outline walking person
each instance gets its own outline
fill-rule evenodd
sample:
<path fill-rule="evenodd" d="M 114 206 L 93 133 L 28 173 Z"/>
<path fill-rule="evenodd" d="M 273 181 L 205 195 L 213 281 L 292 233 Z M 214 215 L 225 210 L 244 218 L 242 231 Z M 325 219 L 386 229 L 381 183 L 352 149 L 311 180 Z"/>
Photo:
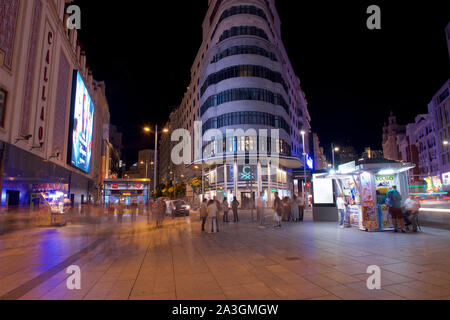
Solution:
<path fill-rule="evenodd" d="M 235 196 L 232 203 L 232 208 L 234 220 L 235 223 L 237 223 L 239 222 L 238 209 L 240 204 L 238 200 L 237 200 Z"/>
<path fill-rule="evenodd" d="M 123 203 L 119 201 L 117 208 L 117 211 L 118 223 L 122 223 L 123 221 L 124 207 Z"/>
<path fill-rule="evenodd" d="M 261 226 L 265 225 L 264 224 L 265 214 L 265 208 L 266 204 L 263 197 L 265 193 L 261 192 L 259 197 L 257 198 L 256 203 L 257 214 L 258 220 Z"/>
<path fill-rule="evenodd" d="M 283 213 L 283 205 L 278 193 L 279 192 L 276 192 L 274 201 L 273 208 L 275 212 L 274 218 L 275 220 L 275 228 L 281 228 L 281 221 Z"/>
<path fill-rule="evenodd" d="M 283 204 L 283 221 L 285 222 L 289 222 L 291 218 L 291 214 L 290 199 L 289 197 L 285 197 L 282 202 Z"/>
<path fill-rule="evenodd" d="M 345 202 L 345 198 L 343 194 L 340 194 L 337 199 L 337 205 L 340 217 L 339 220 L 339 226 L 342 230 L 345 226 L 345 220 L 347 208 L 347 203 Z"/>
<path fill-rule="evenodd" d="M 405 201 L 403 206 L 405 210 L 406 215 L 408 216 L 413 228 L 413 232 L 417 233 L 418 229 L 418 216 L 420 208 L 420 202 L 413 195 L 409 195 L 411 196 Z"/>
<path fill-rule="evenodd" d="M 208 203 L 207 199 L 204 199 L 201 205 L 200 210 L 200 216 L 202 223 L 202 232 L 206 232 L 205 227 L 207 221 L 208 215 L 207 205 Z"/>
<path fill-rule="evenodd" d="M 219 230 L 219 226 L 220 214 L 222 211 L 222 207 L 221 203 L 217 200 L 217 197 L 214 197 L 214 201 L 218 210 L 216 217 L 217 221 L 217 227 Z"/>
<path fill-rule="evenodd" d="M 304 219 L 304 213 L 306 208 L 305 207 L 305 199 L 303 195 L 300 197 L 299 198 L 299 211 L 300 221 L 303 221 Z"/>
<path fill-rule="evenodd" d="M 291 210 L 293 218 L 293 222 L 298 222 L 300 219 L 299 204 L 297 196 L 294 193 L 293 199 L 291 202 Z"/>
<path fill-rule="evenodd" d="M 165 201 L 161 200 L 159 201 L 160 205 L 159 208 L 160 224 L 160 228 L 164 227 L 163 226 L 163 222 L 164 222 L 167 209 L 167 205 L 166 205 Z"/>
<path fill-rule="evenodd" d="M 211 233 L 214 233 L 214 229 L 217 231 L 215 232 L 219 232 L 217 216 L 218 212 L 219 212 L 218 209 L 214 200 L 210 200 L 208 204 L 207 211 L 208 216 L 210 220 L 211 226 Z M 216 226 L 216 228 L 213 227 Z"/>
<path fill-rule="evenodd" d="M 394 228 L 394 232 L 398 232 L 398 221 L 400 224 L 402 233 L 406 233 L 405 227 L 405 223 L 402 211 L 402 197 L 400 193 L 398 191 L 396 186 L 393 186 L 388 192 L 386 197 L 386 201 L 390 211 Z"/>
<path fill-rule="evenodd" d="M 228 215 L 230 208 L 229 209 L 229 204 L 227 198 L 225 198 L 222 204 L 223 214 L 224 212 L 223 218 L 223 222 L 225 223 L 229 223 L 229 215 Z"/>
<path fill-rule="evenodd" d="M 147 204 L 147 224 L 150 224 L 150 222 L 152 218 L 152 214 L 153 200 L 149 200 Z"/>

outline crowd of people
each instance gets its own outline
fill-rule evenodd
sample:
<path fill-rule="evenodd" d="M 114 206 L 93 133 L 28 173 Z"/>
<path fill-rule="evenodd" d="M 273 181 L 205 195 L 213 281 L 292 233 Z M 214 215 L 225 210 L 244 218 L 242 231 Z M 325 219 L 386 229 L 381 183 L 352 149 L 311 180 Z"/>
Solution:
<path fill-rule="evenodd" d="M 266 216 L 269 208 L 273 208 L 274 214 L 275 228 L 280 228 L 283 221 L 284 222 L 298 222 L 303 220 L 305 205 L 305 201 L 303 198 L 295 196 L 291 199 L 287 196 L 281 200 L 278 193 L 274 193 L 274 199 L 273 204 L 269 204 L 264 198 L 264 193 L 261 193 L 259 196 L 251 206 L 256 209 L 256 220 L 261 226 L 265 225 Z M 225 199 L 221 202 L 215 198 L 210 200 L 204 199 L 200 208 L 200 216 L 202 223 L 202 232 L 206 232 L 206 226 L 209 221 L 211 233 L 220 232 L 220 226 L 219 221 L 223 221 L 224 226 L 230 222 L 230 210 L 232 214 L 233 223 L 239 223 L 239 209 L 240 203 L 235 197 L 230 205 L 228 199 Z M 222 219 L 219 216 L 222 215 Z"/>

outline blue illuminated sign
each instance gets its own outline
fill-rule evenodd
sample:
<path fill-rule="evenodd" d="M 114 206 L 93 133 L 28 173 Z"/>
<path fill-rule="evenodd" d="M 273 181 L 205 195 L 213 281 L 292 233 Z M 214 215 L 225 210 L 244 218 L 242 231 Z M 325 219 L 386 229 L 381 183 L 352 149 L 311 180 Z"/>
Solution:
<path fill-rule="evenodd" d="M 310 155 L 306 155 L 306 165 L 308 169 L 313 170 L 314 168 L 314 163 L 313 159 Z"/>

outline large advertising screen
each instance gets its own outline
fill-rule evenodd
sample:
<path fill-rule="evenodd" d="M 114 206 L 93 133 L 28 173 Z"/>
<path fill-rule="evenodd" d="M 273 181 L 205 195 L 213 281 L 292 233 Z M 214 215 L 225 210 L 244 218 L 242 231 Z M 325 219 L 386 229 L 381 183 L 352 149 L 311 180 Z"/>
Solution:
<path fill-rule="evenodd" d="M 70 138 L 72 143 L 70 160 L 72 165 L 89 174 L 90 169 L 92 152 L 93 124 L 94 122 L 94 106 L 92 100 L 81 76 L 79 72 L 75 70 L 74 75 L 72 118 L 71 134 Z"/>
<path fill-rule="evenodd" d="M 316 178 L 314 174 L 313 177 L 313 198 L 314 204 L 319 205 L 333 205 L 334 203 L 334 199 L 333 180 L 331 179 L 322 179 Z"/>

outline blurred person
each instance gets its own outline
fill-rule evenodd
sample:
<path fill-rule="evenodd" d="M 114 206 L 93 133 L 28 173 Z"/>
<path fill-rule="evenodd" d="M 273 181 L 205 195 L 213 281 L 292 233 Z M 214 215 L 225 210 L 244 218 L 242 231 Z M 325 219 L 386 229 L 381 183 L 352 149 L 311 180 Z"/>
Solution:
<path fill-rule="evenodd" d="M 279 198 L 279 194 L 280 193 L 276 192 L 274 193 L 275 197 L 273 204 L 273 208 L 275 212 L 274 216 L 275 224 L 274 228 L 281 228 L 281 221 L 283 214 L 283 205 L 281 199 Z"/>
<path fill-rule="evenodd" d="M 205 227 L 207 221 L 208 215 L 207 204 L 208 206 L 208 200 L 206 199 L 204 199 L 200 207 L 200 216 L 202 223 L 202 232 L 206 232 Z"/>
<path fill-rule="evenodd" d="M 299 221 L 303 221 L 304 220 L 305 204 L 305 199 L 303 195 L 302 196 L 298 198 L 299 212 Z"/>
<path fill-rule="evenodd" d="M 336 201 L 337 202 L 337 206 L 339 213 L 339 227 L 343 229 L 345 226 L 345 220 L 347 208 L 347 204 L 345 200 L 345 196 L 343 194 L 339 194 L 339 195 Z"/>
<path fill-rule="evenodd" d="M 417 233 L 418 229 L 418 216 L 420 208 L 420 203 L 414 195 L 410 195 L 410 197 L 404 202 L 403 206 L 405 210 L 406 215 L 408 216 L 413 228 L 413 232 Z"/>
<path fill-rule="evenodd" d="M 393 226 L 394 226 L 394 232 L 398 232 L 398 221 L 400 224 L 402 233 L 406 233 L 405 227 L 405 223 L 402 211 L 402 197 L 400 193 L 398 191 L 396 186 L 393 186 L 388 192 L 386 198 L 386 203 L 388 206 L 391 214 Z"/>
<path fill-rule="evenodd" d="M 282 201 L 283 209 L 283 221 L 286 222 L 290 221 L 291 217 L 291 210 L 290 203 L 290 199 L 289 197 L 285 197 Z"/>
<path fill-rule="evenodd" d="M 146 210 L 147 220 L 147 224 L 150 224 L 152 218 L 152 214 L 153 200 L 149 200 L 147 203 Z"/>
<path fill-rule="evenodd" d="M 294 194 L 293 198 L 291 202 L 291 210 L 292 214 L 293 222 L 298 222 L 300 218 L 299 205 L 297 196 Z"/>
<path fill-rule="evenodd" d="M 222 204 L 223 214 L 223 222 L 225 223 L 229 223 L 229 213 L 230 209 L 229 204 L 227 198 L 225 198 Z"/>
<path fill-rule="evenodd" d="M 257 219 L 262 227 L 264 224 L 265 214 L 264 210 L 265 210 L 266 203 L 263 197 L 264 197 L 264 192 L 261 192 L 259 196 L 256 200 L 257 218 Z"/>
<path fill-rule="evenodd" d="M 118 223 L 122 223 L 123 222 L 124 206 L 122 202 L 120 200 L 118 203 L 117 209 L 117 213 Z"/>
<path fill-rule="evenodd" d="M 234 223 L 238 223 L 239 221 L 238 209 L 240 204 L 236 197 L 234 197 L 232 203 L 232 208 L 234 220 Z"/>
<path fill-rule="evenodd" d="M 165 219 L 165 215 L 167 210 L 167 206 L 165 202 L 163 200 L 159 200 L 158 203 L 158 227 L 161 228 L 163 227 L 164 219 Z"/>
<path fill-rule="evenodd" d="M 217 225 L 219 228 L 220 214 L 221 213 L 223 209 L 221 204 L 218 200 L 217 197 L 214 197 L 214 201 L 218 210 L 218 212 L 216 216 L 217 221 Z"/>
<path fill-rule="evenodd" d="M 214 225 L 216 226 L 215 230 L 217 231 L 215 232 L 219 232 L 219 229 L 217 215 L 219 211 L 216 204 L 216 201 L 212 200 L 210 200 L 208 204 L 207 210 L 208 216 L 210 220 L 211 226 L 211 233 L 214 233 Z"/>
<path fill-rule="evenodd" d="M 144 214 L 145 203 L 144 200 L 140 200 L 138 206 L 138 214 L 141 216 L 145 215 Z"/>

